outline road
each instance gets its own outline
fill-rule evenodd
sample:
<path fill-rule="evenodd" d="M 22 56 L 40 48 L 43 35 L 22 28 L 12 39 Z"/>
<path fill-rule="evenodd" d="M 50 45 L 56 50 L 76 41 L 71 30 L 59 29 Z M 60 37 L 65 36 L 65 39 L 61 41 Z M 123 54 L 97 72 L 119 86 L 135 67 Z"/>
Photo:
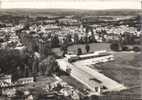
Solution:
<path fill-rule="evenodd" d="M 74 66 L 66 61 L 66 59 L 59 59 L 57 60 L 60 67 L 62 67 L 61 70 L 62 68 L 65 72 L 65 67 L 67 66 L 71 68 L 72 70 L 70 75 L 77 80 L 83 84 L 88 88 L 93 91 L 94 91 L 94 87 L 99 84 L 95 83 L 97 82 L 93 82 L 89 80 L 94 77 L 91 76 L 93 75 L 91 75 L 88 73 L 87 73 L 79 68 L 75 66 Z M 96 95 L 99 95 L 97 92 Z"/>
<path fill-rule="evenodd" d="M 94 88 L 99 85 L 98 82 L 93 81 L 89 80 L 94 78 L 102 82 L 100 85 L 103 85 L 108 88 L 106 89 L 109 91 L 119 91 L 125 89 L 126 89 L 126 87 L 115 81 L 107 77 L 101 73 L 100 73 L 96 70 L 95 69 L 91 69 L 89 66 L 84 63 L 84 60 L 80 61 L 78 61 L 72 64 L 67 61 L 67 59 L 63 58 L 65 59 L 58 59 L 57 61 L 61 69 L 65 71 L 66 67 L 68 67 L 72 69 L 71 74 L 71 76 L 82 83 L 86 86 L 91 90 L 94 91 Z"/>
<path fill-rule="evenodd" d="M 84 71 L 87 73 L 90 73 L 92 76 L 93 77 L 97 79 L 102 82 L 102 83 L 106 88 L 107 86 L 108 91 L 120 91 L 124 89 L 126 89 L 126 87 L 119 83 L 107 77 L 101 73 L 100 73 L 95 69 L 90 68 L 89 66 L 91 66 L 91 64 L 87 65 L 89 64 L 83 62 L 87 62 L 87 60 L 82 60 L 84 61 L 78 61 L 74 63 L 75 66 Z"/>

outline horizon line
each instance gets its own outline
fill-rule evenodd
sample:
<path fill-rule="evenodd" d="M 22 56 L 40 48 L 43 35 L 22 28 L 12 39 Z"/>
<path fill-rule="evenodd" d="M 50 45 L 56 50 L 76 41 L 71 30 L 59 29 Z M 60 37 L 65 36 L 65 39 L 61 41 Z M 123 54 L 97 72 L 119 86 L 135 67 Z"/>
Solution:
<path fill-rule="evenodd" d="M 0 8 L 0 10 L 25 10 L 23 9 L 27 10 L 25 9 L 30 10 L 28 9 L 33 10 L 93 10 L 91 11 L 96 10 L 142 10 L 141 8 L 133 9 L 135 8 L 121 8 L 113 9 L 115 8 L 109 9 L 85 9 L 71 8 Z"/>

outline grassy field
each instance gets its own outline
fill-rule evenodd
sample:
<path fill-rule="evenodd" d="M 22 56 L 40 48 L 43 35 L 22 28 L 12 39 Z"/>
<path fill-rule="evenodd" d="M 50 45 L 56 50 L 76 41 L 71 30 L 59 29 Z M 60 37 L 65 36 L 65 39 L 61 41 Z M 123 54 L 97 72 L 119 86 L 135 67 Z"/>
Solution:
<path fill-rule="evenodd" d="M 122 92 L 122 93 L 127 94 L 131 94 L 140 95 L 140 87 L 142 83 L 141 78 L 141 70 L 138 70 L 140 69 L 136 67 L 131 65 L 130 62 L 134 60 L 136 55 L 138 54 L 134 53 L 124 53 L 120 52 L 115 54 L 114 53 L 115 59 L 115 61 L 113 62 L 109 62 L 101 64 L 94 65 L 94 68 L 98 69 L 99 71 L 108 77 L 109 77 L 114 80 L 118 82 L 123 84 L 129 88 L 129 89 Z"/>
<path fill-rule="evenodd" d="M 106 43 L 93 43 L 89 44 L 90 48 L 90 52 L 98 51 L 101 50 L 105 50 L 110 51 L 110 47 L 109 49 L 110 44 Z M 80 48 L 81 48 L 83 53 L 86 53 L 85 48 L 85 44 L 80 44 L 76 45 L 73 45 L 68 47 L 68 51 L 71 52 L 73 52 L 77 54 L 77 49 Z M 62 54 L 62 50 L 61 52 L 60 48 L 54 48 L 53 51 L 54 52 L 59 56 L 63 55 Z"/>
<path fill-rule="evenodd" d="M 141 76 L 139 68 L 136 67 L 131 64 L 131 63 L 135 58 L 135 57 L 140 54 L 133 52 L 114 52 L 115 61 L 101 64 L 94 65 L 94 67 L 92 67 L 98 69 L 101 73 L 112 79 L 121 83 L 128 87 L 130 89 L 120 92 L 126 94 L 140 95 L 140 84 L 142 84 L 141 79 L 140 81 L 140 76 Z M 92 43 L 94 44 L 90 44 L 91 50 L 91 51 L 106 50 L 111 51 L 109 47 L 109 44 L 103 43 Z M 73 45 L 75 46 L 71 46 L 67 49 L 70 51 L 72 51 L 76 53 L 77 49 L 77 48 L 81 48 L 84 53 L 85 51 L 85 45 Z M 54 48 L 54 52 L 55 52 L 59 55 L 61 55 L 61 51 L 60 50 L 56 48 L 55 50 Z M 69 82 L 73 83 L 70 81 L 69 81 Z"/>

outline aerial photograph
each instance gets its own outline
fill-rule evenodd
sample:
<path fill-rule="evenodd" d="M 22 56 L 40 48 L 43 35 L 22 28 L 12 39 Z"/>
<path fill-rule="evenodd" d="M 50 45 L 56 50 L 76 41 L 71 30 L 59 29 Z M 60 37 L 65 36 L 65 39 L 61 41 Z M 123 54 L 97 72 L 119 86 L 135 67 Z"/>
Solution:
<path fill-rule="evenodd" d="M 142 100 L 142 0 L 0 0 L 0 100 Z"/>

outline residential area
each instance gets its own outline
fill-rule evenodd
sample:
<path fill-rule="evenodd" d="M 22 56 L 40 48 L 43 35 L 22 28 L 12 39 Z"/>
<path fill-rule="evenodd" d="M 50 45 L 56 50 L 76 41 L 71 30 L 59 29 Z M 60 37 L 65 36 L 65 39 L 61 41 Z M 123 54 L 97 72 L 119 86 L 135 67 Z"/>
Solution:
<path fill-rule="evenodd" d="M 133 11 L 126 16 L 122 14 L 116 15 L 117 11 L 111 11 L 114 12 L 107 15 L 95 14 L 89 15 L 84 11 L 83 15 L 77 12 L 72 13 L 72 11 L 66 12 L 61 11 L 63 14 L 36 11 L 36 12 L 19 10 L 18 12 L 1 10 L 0 17 L 0 99 L 3 100 L 141 100 L 142 96 L 141 65 L 141 57 L 142 59 L 141 48 L 141 14 Z M 133 15 L 130 14 L 133 12 L 137 13 Z"/>

